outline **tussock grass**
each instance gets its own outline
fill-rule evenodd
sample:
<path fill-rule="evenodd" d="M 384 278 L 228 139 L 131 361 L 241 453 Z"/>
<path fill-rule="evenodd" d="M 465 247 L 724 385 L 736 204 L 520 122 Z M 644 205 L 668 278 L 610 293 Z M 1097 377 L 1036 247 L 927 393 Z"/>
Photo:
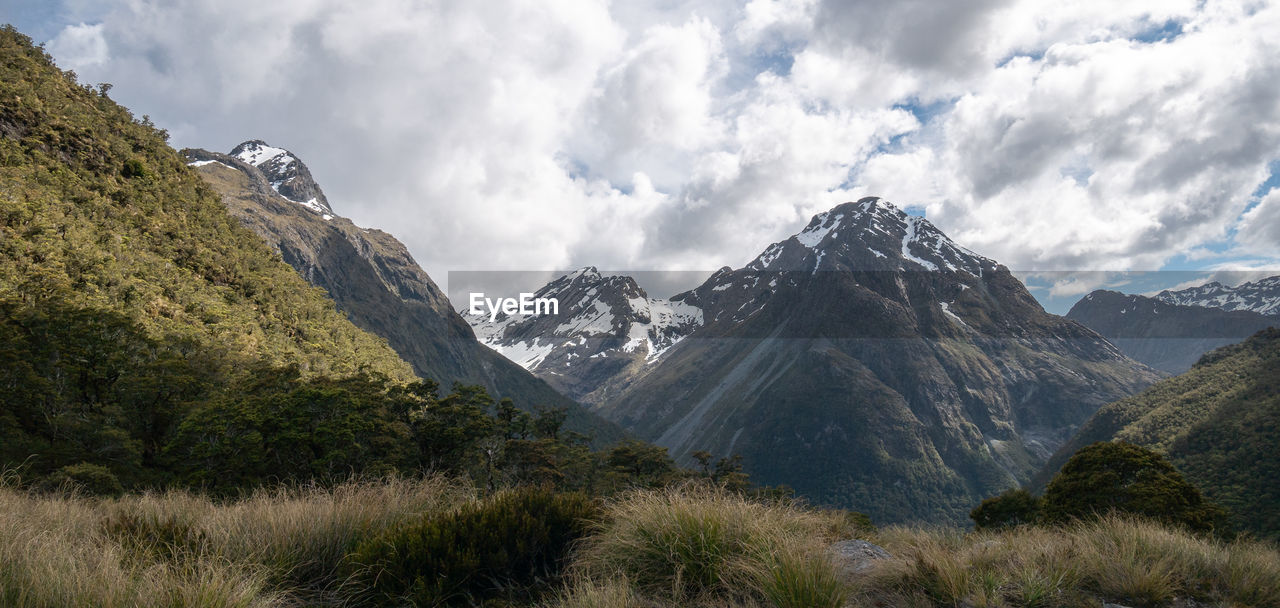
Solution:
<path fill-rule="evenodd" d="M 744 560 L 739 566 L 748 576 L 753 588 L 771 605 L 781 608 L 838 608 L 843 605 L 847 596 L 846 584 L 841 579 L 832 561 L 823 554 L 789 541 L 789 546 L 778 547 L 760 554 L 754 559 Z"/>
<path fill-rule="evenodd" d="M 80 499 L 38 499 L 0 488 L 0 605 L 18 608 L 61 608 L 69 606 L 89 606 L 112 608 L 191 606 L 254 608 L 281 605 L 279 595 L 269 590 L 261 573 L 253 568 L 192 555 L 178 562 L 147 562 L 136 559 L 130 552 L 98 528 L 97 502 Z"/>
<path fill-rule="evenodd" d="M 704 604 L 715 599 L 732 602 L 772 601 L 781 606 L 839 606 L 844 597 L 843 584 L 836 575 L 833 564 L 823 556 L 826 546 L 845 523 L 840 515 L 803 509 L 788 504 L 753 501 L 715 488 L 686 486 L 666 490 L 634 492 L 608 504 L 604 522 L 578 551 L 574 569 L 584 579 L 603 580 L 620 577 L 645 596 L 679 604 Z"/>
<path fill-rule="evenodd" d="M 864 578 L 856 582 L 858 598 L 895 605 L 909 605 L 908 597 L 925 597 L 933 605 L 1057 607 L 1095 606 L 1100 599 L 1137 607 L 1167 606 L 1176 598 L 1259 608 L 1280 606 L 1280 553 L 1270 546 L 1248 542 L 1228 544 L 1212 539 L 1199 537 L 1146 520 L 1118 516 L 1053 528 L 1026 527 L 1002 532 L 962 534 L 954 531 L 896 528 L 882 531 L 877 538 L 895 557 L 878 564 Z"/>
<path fill-rule="evenodd" d="M 834 563 L 830 542 L 865 534 L 838 512 L 822 512 L 794 504 L 760 501 L 706 487 L 688 486 L 666 490 L 639 491 L 609 500 L 590 535 L 574 547 L 569 582 L 547 606 L 563 608 L 709 608 L 881 606 L 926 607 L 1095 608 L 1104 600 L 1138 608 L 1171 606 L 1186 598 L 1207 605 L 1240 608 L 1280 608 L 1280 553 L 1271 545 L 1243 540 L 1230 543 L 1192 535 L 1138 518 L 1112 517 L 1049 528 L 1026 527 L 994 533 L 896 527 L 870 533 L 893 556 L 854 571 Z M 355 546 L 415 522 L 440 521 L 493 500 L 478 498 L 468 486 L 440 478 L 349 483 L 332 489 L 304 488 L 265 490 L 234 501 L 220 502 L 178 491 L 107 498 L 32 495 L 0 484 L 0 606 L 19 608 L 200 606 L 238 608 L 353 605 L 361 596 L 357 578 L 347 579 Z"/>
<path fill-rule="evenodd" d="M 396 523 L 475 499 L 468 487 L 439 478 L 412 481 L 400 479 L 349 483 L 328 490 L 314 487 L 263 490 L 239 500 L 223 503 L 182 491 L 133 495 L 116 499 L 40 496 L 0 486 L 0 605 L 14 608 L 88 606 L 110 608 L 163 606 L 254 607 L 341 604 L 341 582 L 337 574 L 346 555 L 357 542 Z"/>
<path fill-rule="evenodd" d="M 545 605 L 544 608 L 648 608 L 653 605 L 642 600 L 635 594 L 626 580 L 622 578 L 598 583 L 594 581 L 584 580 L 565 590 L 553 601 Z"/>

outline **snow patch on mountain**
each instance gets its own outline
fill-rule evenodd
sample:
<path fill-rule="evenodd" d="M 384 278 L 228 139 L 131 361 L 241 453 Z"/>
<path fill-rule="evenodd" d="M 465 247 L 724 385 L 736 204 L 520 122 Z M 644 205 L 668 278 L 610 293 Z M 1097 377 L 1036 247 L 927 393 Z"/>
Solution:
<path fill-rule="evenodd" d="M 500 348 L 495 348 L 499 353 L 526 369 L 534 369 L 540 364 L 554 351 L 555 347 L 553 343 L 542 344 L 540 338 L 536 338 L 530 342 L 523 341 L 504 345 Z M 489 343 L 490 348 L 494 346 Z"/>
<path fill-rule="evenodd" d="M 269 161 L 283 155 L 287 158 L 281 160 L 282 164 L 286 166 L 295 160 L 287 150 L 270 146 L 259 142 L 247 142 L 235 156 L 246 163 L 259 167 Z"/>
<path fill-rule="evenodd" d="M 1280 315 L 1280 275 L 1231 287 L 1215 282 L 1178 291 L 1161 291 L 1155 298 L 1171 304 L 1187 305 L 1221 309 L 1229 311 L 1244 310 L 1267 315 Z"/>
<path fill-rule="evenodd" d="M 919 229 L 920 222 L 923 218 L 912 216 L 908 216 L 905 221 L 906 227 L 901 243 L 901 252 L 904 258 L 924 267 L 929 270 L 934 271 L 938 270 L 938 266 L 931 262 L 915 256 L 910 251 L 910 246 L 916 242 Z"/>
<path fill-rule="evenodd" d="M 843 215 L 838 214 L 833 216 L 828 211 L 816 216 L 815 221 L 811 222 L 810 226 L 795 236 L 796 240 L 810 249 L 816 248 L 829 234 L 833 234 L 840 225 Z"/>

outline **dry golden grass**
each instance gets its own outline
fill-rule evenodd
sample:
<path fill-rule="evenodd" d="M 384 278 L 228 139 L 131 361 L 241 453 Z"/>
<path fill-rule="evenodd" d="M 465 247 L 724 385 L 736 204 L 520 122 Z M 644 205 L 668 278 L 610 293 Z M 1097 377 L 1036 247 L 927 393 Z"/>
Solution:
<path fill-rule="evenodd" d="M 856 584 L 858 597 L 894 605 L 910 605 L 908 598 L 926 597 L 934 605 L 1059 607 L 1096 606 L 1099 598 L 1132 606 L 1165 606 L 1178 597 L 1224 605 L 1266 608 L 1280 606 L 1280 553 L 1268 545 L 1245 542 L 1230 544 L 1195 536 L 1148 521 L 1120 516 L 1055 528 L 1021 528 L 1004 532 L 963 534 L 953 531 L 895 528 L 882 531 L 876 539 L 895 556 L 880 563 Z"/>
<path fill-rule="evenodd" d="M 1117 517 L 1056 528 L 1026 528 L 988 533 L 897 527 L 880 530 L 870 539 L 893 554 L 856 575 L 841 572 L 828 552 L 830 542 L 859 534 L 844 516 L 783 503 L 763 502 L 704 487 L 635 492 L 608 502 L 604 522 L 575 550 L 571 582 L 550 605 L 562 608 L 730 608 L 824 606 L 1096 608 L 1102 599 L 1136 607 L 1170 606 L 1175 597 L 1235 608 L 1280 608 L 1280 553 L 1271 545 L 1244 541 L 1229 543 L 1197 537 L 1146 521 Z M 468 486 L 442 479 L 353 482 L 332 489 L 302 488 L 263 491 L 225 504 L 180 491 L 101 500 L 31 495 L 0 485 L 0 606 L 19 608 L 208 606 L 251 608 L 346 605 L 353 592 L 340 578 L 345 558 L 358 541 L 407 519 L 446 511 L 478 500 Z"/>
<path fill-rule="evenodd" d="M 840 515 L 813 511 L 785 504 L 758 502 L 716 489 L 690 485 L 666 490 L 634 492 L 608 504 L 605 521 L 576 554 L 574 570 L 586 580 L 608 581 L 623 578 L 642 596 L 678 605 L 718 603 L 743 604 L 766 600 L 781 606 L 840 606 L 844 596 L 844 583 L 837 578 L 834 566 L 825 556 L 826 546 L 846 523 Z"/>
<path fill-rule="evenodd" d="M 475 498 L 466 486 L 438 478 L 412 481 L 398 479 L 349 483 L 331 489 L 307 488 L 264 490 L 240 500 L 219 504 L 201 496 L 179 491 L 143 494 L 103 500 L 38 496 L 0 487 L 0 605 L 8 607 L 123 606 L 225 606 L 250 607 L 341 602 L 339 571 L 343 558 L 361 538 L 401 521 L 450 508 Z"/>
<path fill-rule="evenodd" d="M 268 590 L 263 576 L 256 569 L 191 555 L 179 561 L 148 562 L 139 560 L 100 528 L 97 502 L 75 499 L 38 499 L 0 488 L 0 605 L 18 608 L 60 608 L 78 606 L 134 608 L 156 606 L 263 607 L 280 605 L 280 596 Z"/>
<path fill-rule="evenodd" d="M 1251 542 L 1226 543 L 1185 533 L 1145 520 L 1117 517 L 1053 528 L 1026 527 L 1002 532 L 969 533 L 961 530 L 894 527 L 876 532 L 871 539 L 894 555 L 859 574 L 840 575 L 825 549 L 832 540 L 856 534 L 839 525 L 837 516 L 788 505 L 756 502 L 729 494 L 698 488 L 633 493 L 611 503 L 607 522 L 578 550 L 575 565 L 580 581 L 567 590 L 558 606 L 655 607 L 696 606 L 816 606 L 1096 608 L 1105 600 L 1136 607 L 1172 606 L 1175 599 L 1192 599 L 1211 606 L 1280 608 L 1280 554 L 1270 545 Z"/>

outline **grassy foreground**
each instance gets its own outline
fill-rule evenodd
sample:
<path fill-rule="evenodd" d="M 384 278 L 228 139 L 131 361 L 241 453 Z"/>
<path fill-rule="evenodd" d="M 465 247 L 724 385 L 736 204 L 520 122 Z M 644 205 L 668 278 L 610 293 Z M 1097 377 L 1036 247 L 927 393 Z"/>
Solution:
<path fill-rule="evenodd" d="M 1131 606 L 1280 606 L 1280 553 L 1263 543 L 1206 540 L 1146 522 L 1117 518 L 1056 528 L 1029 528 L 989 533 L 903 528 L 869 530 L 848 514 L 755 500 L 700 486 L 635 492 L 594 504 L 566 495 L 508 492 L 484 498 L 464 484 L 440 478 L 349 483 L 335 488 L 261 491 L 236 501 L 219 503 L 179 491 L 101 499 L 42 496 L 0 487 L 0 605 L 17 608 L 82 606 L 119 607 L 183 606 L 238 607 L 454 605 L 573 607 L 778 606 L 782 607 L 863 606 L 1100 606 L 1103 599 Z M 884 547 L 892 557 L 858 563 L 843 562 L 830 551 L 831 542 L 860 537 Z M 485 576 L 465 581 L 458 560 Z M 581 521 L 545 524 L 533 520 L 565 518 L 567 512 Z M 458 558 L 438 559 L 459 547 Z M 563 545 L 563 556 L 547 552 Z"/>

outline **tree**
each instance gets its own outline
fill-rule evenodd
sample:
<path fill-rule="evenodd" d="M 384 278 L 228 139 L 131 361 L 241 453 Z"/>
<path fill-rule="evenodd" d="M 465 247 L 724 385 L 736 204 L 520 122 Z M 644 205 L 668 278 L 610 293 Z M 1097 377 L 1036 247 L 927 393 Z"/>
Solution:
<path fill-rule="evenodd" d="M 660 487 L 674 480 L 678 475 L 678 471 L 674 463 L 667 453 L 667 449 L 637 440 L 628 440 L 620 443 L 612 448 L 605 458 L 610 482 L 617 487 Z"/>
<path fill-rule="evenodd" d="M 486 413 L 493 404 L 493 400 L 481 386 L 454 384 L 452 393 L 437 401 L 429 399 L 422 407 L 410 414 L 414 441 L 418 446 L 422 465 L 432 469 L 460 473 L 471 473 L 476 467 L 485 465 L 480 453 L 479 443 L 495 430 L 495 420 Z"/>
<path fill-rule="evenodd" d="M 1185 527 L 1195 531 L 1227 532 L 1224 510 L 1204 498 L 1196 487 L 1185 480 L 1180 472 L 1158 453 L 1146 448 L 1123 442 L 1098 442 L 1085 447 L 1076 452 L 1047 486 L 1044 497 L 1043 516 L 1050 523 L 1089 518 L 1112 512 L 1130 513 Z"/>

